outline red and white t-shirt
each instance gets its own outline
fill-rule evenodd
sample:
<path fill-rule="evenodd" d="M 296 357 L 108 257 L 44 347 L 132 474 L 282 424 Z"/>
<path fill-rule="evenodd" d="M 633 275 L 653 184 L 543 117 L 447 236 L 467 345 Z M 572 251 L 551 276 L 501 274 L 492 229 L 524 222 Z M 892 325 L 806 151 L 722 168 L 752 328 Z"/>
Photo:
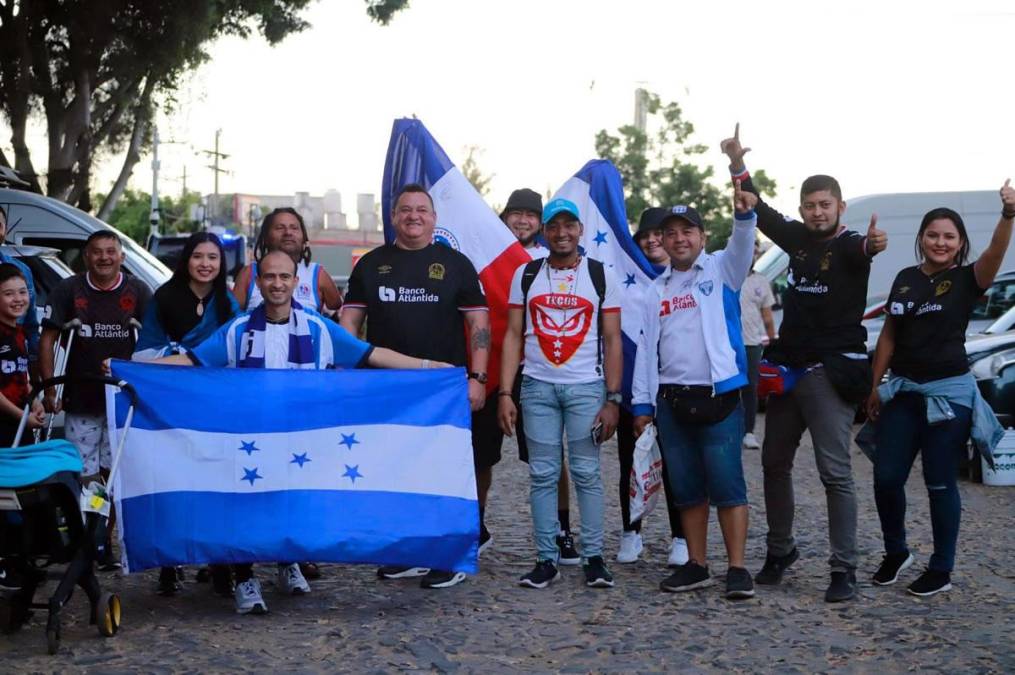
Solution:
<path fill-rule="evenodd" d="M 538 380 L 559 384 L 579 384 L 603 379 L 603 371 L 599 364 L 597 338 L 599 299 L 588 270 L 588 261 L 583 256 L 575 268 L 553 269 L 548 260 L 544 262 L 529 289 L 527 299 L 523 373 Z M 620 312 L 620 301 L 617 280 L 607 268 L 605 276 L 606 282 L 603 313 Z M 523 298 L 521 280 L 525 265 L 521 265 L 514 275 L 509 293 L 509 307 L 522 308 Z"/>
<path fill-rule="evenodd" d="M 659 381 L 664 384 L 697 385 L 712 385 L 709 360 L 707 355 L 700 308 L 691 291 L 699 271 L 693 267 L 684 273 L 673 268 L 660 304 Z"/>

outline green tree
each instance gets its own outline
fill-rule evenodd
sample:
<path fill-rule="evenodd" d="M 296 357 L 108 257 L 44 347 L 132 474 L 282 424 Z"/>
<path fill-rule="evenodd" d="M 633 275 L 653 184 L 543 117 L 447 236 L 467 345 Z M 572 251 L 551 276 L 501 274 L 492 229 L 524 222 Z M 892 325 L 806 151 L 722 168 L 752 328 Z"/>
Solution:
<path fill-rule="evenodd" d="M 683 110 L 677 102 L 663 103 L 657 94 L 647 93 L 645 101 L 647 122 L 645 131 L 633 125 L 620 126 L 614 135 L 605 129 L 598 132 L 595 139 L 596 150 L 600 157 L 612 161 L 624 179 L 626 209 L 629 222 L 636 224 L 643 210 L 650 206 L 691 205 L 699 211 L 709 233 L 708 248 L 712 250 L 723 247 L 731 231 L 732 217 L 732 193 L 727 177 L 717 178 L 712 167 L 700 165 L 701 157 L 709 150 L 707 146 L 693 142 L 694 125 L 684 118 Z M 776 182 L 760 170 L 752 173 L 752 180 L 763 195 L 774 196 L 776 188 Z"/>
<path fill-rule="evenodd" d="M 490 192 L 490 184 L 494 174 L 484 174 L 479 166 L 477 157 L 483 153 L 483 150 L 477 146 L 474 145 L 466 147 L 467 156 L 461 167 L 461 172 L 477 191 L 481 196 L 485 197 Z"/>
<path fill-rule="evenodd" d="M 109 215 L 141 154 L 150 142 L 150 122 L 157 107 L 172 108 L 175 93 L 186 75 L 208 59 L 207 46 L 216 39 L 229 34 L 246 38 L 256 31 L 273 45 L 309 26 L 300 15 L 312 0 L 14 0 L 0 0 L 0 115 L 11 127 L 14 164 L 0 150 L 0 163 L 14 168 L 39 193 L 45 176 L 45 193 L 91 211 L 90 183 L 93 159 L 98 155 L 124 157 L 119 179 L 108 193 L 99 215 Z M 26 141 L 27 123 L 37 115 L 45 119 L 49 149 L 45 173 L 39 174 Z M 392 15 L 407 4 L 407 0 L 367 0 L 367 12 L 379 22 L 387 23 Z"/>
<path fill-rule="evenodd" d="M 151 197 L 146 192 L 126 189 L 107 218 L 108 223 L 142 245 L 146 243 L 150 228 Z M 180 197 L 161 196 L 159 210 L 161 224 L 163 233 L 188 232 L 196 231 L 200 224 L 190 219 L 191 206 L 199 204 L 201 197 L 199 192 L 189 192 Z"/>

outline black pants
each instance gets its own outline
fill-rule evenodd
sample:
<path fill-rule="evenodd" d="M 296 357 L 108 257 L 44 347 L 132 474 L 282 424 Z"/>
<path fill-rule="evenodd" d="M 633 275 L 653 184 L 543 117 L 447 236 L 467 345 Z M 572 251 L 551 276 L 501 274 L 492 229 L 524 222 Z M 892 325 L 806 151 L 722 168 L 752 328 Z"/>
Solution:
<path fill-rule="evenodd" d="M 757 392 L 759 377 L 759 372 L 764 346 L 760 345 L 749 345 L 745 347 L 747 359 L 748 374 L 749 384 L 741 390 L 742 397 L 745 413 L 745 433 L 754 433 L 758 404 Z"/>
<path fill-rule="evenodd" d="M 633 417 L 629 411 L 621 407 L 617 433 L 620 467 L 619 492 L 623 526 L 624 531 L 632 531 L 641 532 L 641 520 L 630 523 L 630 476 L 633 466 L 633 456 L 635 445 L 635 440 L 633 424 Z M 672 537 L 677 538 L 684 538 L 679 510 L 673 505 L 667 472 L 664 464 L 663 473 L 664 494 Z"/>

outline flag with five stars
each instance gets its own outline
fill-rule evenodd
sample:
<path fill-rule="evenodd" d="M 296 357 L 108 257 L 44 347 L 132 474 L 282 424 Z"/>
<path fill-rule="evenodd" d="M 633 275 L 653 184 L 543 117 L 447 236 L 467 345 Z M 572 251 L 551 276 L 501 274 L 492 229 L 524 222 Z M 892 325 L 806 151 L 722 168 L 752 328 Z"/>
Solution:
<path fill-rule="evenodd" d="M 556 192 L 554 197 L 567 199 L 577 204 L 584 231 L 580 245 L 585 254 L 604 263 L 613 273 L 621 285 L 621 318 L 623 339 L 624 367 L 623 390 L 625 403 L 629 408 L 633 371 L 639 335 L 643 319 L 639 297 L 659 273 L 646 258 L 630 233 L 624 201 L 623 181 L 615 166 L 607 160 L 590 160 Z"/>
<path fill-rule="evenodd" d="M 289 370 L 196 368 L 113 361 L 113 376 L 128 381 L 136 390 L 138 402 L 112 487 L 118 512 L 124 565 L 131 573 L 159 566 L 218 563 L 313 561 L 420 566 L 475 574 L 479 529 L 466 377 L 462 368 L 412 371 L 376 370 Z M 128 406 L 125 394 L 107 391 L 111 438 L 123 432 Z"/>

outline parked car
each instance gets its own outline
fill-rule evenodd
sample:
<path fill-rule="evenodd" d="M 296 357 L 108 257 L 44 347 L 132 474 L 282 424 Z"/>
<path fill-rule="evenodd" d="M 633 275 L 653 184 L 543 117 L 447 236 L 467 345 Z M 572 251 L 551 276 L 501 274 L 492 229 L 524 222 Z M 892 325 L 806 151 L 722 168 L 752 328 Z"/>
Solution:
<path fill-rule="evenodd" d="M 84 264 L 81 254 L 84 242 L 91 233 L 100 230 L 107 230 L 114 233 L 120 240 L 125 253 L 124 272 L 140 279 L 154 291 L 171 277 L 171 270 L 127 236 L 96 218 L 59 200 L 23 190 L 0 187 L 0 203 L 7 212 L 7 229 L 6 240 L 8 244 L 48 247 L 57 250 L 59 258 L 74 272 L 83 272 Z"/>

